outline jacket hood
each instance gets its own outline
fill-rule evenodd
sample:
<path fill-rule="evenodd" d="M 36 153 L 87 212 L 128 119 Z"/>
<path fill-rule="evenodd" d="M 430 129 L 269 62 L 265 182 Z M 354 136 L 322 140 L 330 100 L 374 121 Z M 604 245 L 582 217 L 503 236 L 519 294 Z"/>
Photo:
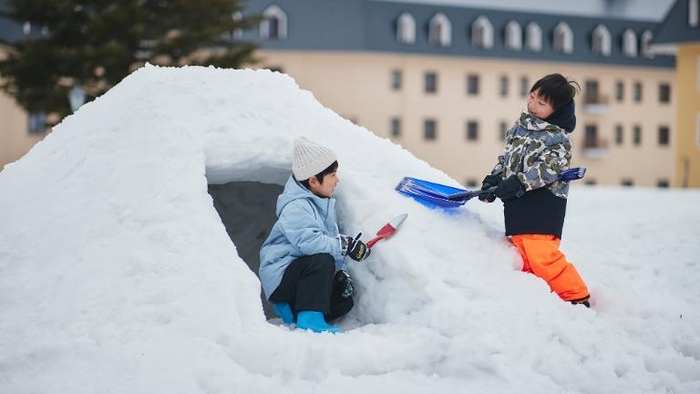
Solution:
<path fill-rule="evenodd" d="M 574 131 L 576 124 L 575 108 L 575 104 L 574 99 L 567 104 L 560 108 L 555 111 L 548 118 L 543 120 L 549 123 L 560 127 L 566 131 L 566 132 L 571 133 Z"/>

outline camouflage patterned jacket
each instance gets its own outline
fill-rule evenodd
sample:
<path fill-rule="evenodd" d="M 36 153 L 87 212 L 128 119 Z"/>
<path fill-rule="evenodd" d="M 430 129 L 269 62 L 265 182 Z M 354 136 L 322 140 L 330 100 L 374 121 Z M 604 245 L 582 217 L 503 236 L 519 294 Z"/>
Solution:
<path fill-rule="evenodd" d="M 548 188 L 555 196 L 566 199 L 569 187 L 568 182 L 557 181 L 559 174 L 570 167 L 572 146 L 567 131 L 560 127 L 537 118 L 526 112 L 522 112 L 519 118 L 511 129 L 506 133 L 504 150 L 498 159 L 498 164 L 492 169 L 492 174 L 500 174 L 504 180 L 515 173 L 527 192 L 544 187 Z"/>

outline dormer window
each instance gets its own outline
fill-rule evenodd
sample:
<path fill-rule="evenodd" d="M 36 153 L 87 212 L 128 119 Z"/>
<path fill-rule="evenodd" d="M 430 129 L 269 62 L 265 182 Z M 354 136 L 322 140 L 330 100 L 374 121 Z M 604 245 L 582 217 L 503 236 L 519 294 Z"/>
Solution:
<path fill-rule="evenodd" d="M 555 52 L 565 54 L 573 54 L 573 32 L 567 23 L 561 22 L 554 28 L 553 46 Z"/>
<path fill-rule="evenodd" d="M 398 43 L 407 44 L 414 44 L 416 39 L 416 23 L 414 18 L 409 12 L 403 12 L 399 17 L 397 21 L 397 28 L 396 35 Z"/>
<path fill-rule="evenodd" d="M 449 46 L 451 43 L 451 24 L 448 18 L 442 13 L 438 13 L 430 20 L 429 27 L 429 41 L 432 45 L 443 46 Z"/>
<path fill-rule="evenodd" d="M 493 47 L 493 27 L 490 21 L 484 16 L 479 16 L 473 24 L 472 27 L 472 44 L 474 47 L 487 49 Z"/>
<path fill-rule="evenodd" d="M 542 52 L 542 31 L 539 25 L 534 22 L 532 22 L 527 25 L 526 30 L 526 48 L 533 52 Z"/>
<path fill-rule="evenodd" d="M 625 57 L 633 58 L 637 57 L 637 37 L 635 33 L 630 29 L 628 29 L 623 32 L 622 42 L 623 40 L 623 53 Z"/>
<path fill-rule="evenodd" d="M 650 30 L 646 30 L 642 33 L 641 40 L 641 46 L 642 56 L 645 58 L 650 59 L 654 58 L 654 54 L 651 48 L 651 42 L 653 39 L 653 34 Z"/>
<path fill-rule="evenodd" d="M 287 17 L 283 10 L 278 5 L 272 5 L 263 12 L 264 19 L 260 25 L 260 36 L 262 39 L 273 40 L 279 40 L 287 38 Z"/>
<path fill-rule="evenodd" d="M 611 55 L 611 36 L 609 31 L 606 27 L 602 25 L 598 25 L 593 32 L 592 37 L 592 50 L 594 54 L 599 56 L 608 57 Z"/>
<path fill-rule="evenodd" d="M 237 40 L 241 40 L 243 37 L 243 29 L 239 28 L 236 28 L 232 33 L 232 38 Z M 237 23 L 239 23 L 243 20 L 243 16 L 242 12 L 238 11 L 236 11 L 236 12 L 232 14 L 232 20 Z"/>
<path fill-rule="evenodd" d="M 695 28 L 700 26 L 700 0 L 689 0 L 688 5 L 688 23 L 690 27 Z"/>
<path fill-rule="evenodd" d="M 506 25 L 505 32 L 505 45 L 507 49 L 511 50 L 518 51 L 522 49 L 522 31 L 521 27 L 519 23 L 513 20 L 512 20 Z"/>

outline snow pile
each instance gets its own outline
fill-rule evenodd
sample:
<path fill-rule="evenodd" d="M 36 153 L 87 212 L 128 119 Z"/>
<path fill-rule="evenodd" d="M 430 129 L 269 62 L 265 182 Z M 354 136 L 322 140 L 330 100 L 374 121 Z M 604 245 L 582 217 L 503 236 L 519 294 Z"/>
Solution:
<path fill-rule="evenodd" d="M 268 393 L 334 392 L 338 393 L 513 392 L 660 392 L 691 393 L 700 391 L 700 290 L 700 192 L 572 188 L 563 247 L 593 291 L 593 309 L 564 304 L 540 280 L 518 272 L 519 258 L 503 238 L 500 205 L 472 202 L 451 214 L 430 210 L 394 192 L 397 181 L 408 175 L 458 186 L 456 182 L 399 147 L 343 119 L 321 105 L 287 76 L 272 72 L 189 67 L 176 69 L 146 66 L 66 120 L 21 160 L 4 168 L 0 180 L 0 393 Z M 234 245 L 207 189 L 226 184 L 282 185 L 289 174 L 293 139 L 302 135 L 326 145 L 339 156 L 338 212 L 342 231 L 351 235 L 364 230 L 366 240 L 388 220 L 405 211 L 410 217 L 394 238 L 377 244 L 369 261 L 349 264 L 357 285 L 356 308 L 339 324 L 346 332 L 337 336 L 296 331 L 266 321 L 259 296 L 260 284 L 240 251 L 260 239 L 261 233 L 249 230 Z M 261 215 L 276 196 L 266 192 L 219 203 L 242 204 L 229 215 Z"/>

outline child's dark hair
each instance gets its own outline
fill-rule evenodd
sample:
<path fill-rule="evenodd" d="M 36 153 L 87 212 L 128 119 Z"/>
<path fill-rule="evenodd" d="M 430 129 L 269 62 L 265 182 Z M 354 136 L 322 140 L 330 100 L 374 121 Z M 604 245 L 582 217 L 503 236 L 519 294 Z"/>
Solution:
<path fill-rule="evenodd" d="M 531 88 L 530 93 L 534 92 L 539 90 L 538 94 L 552 106 L 555 111 L 572 101 L 577 91 L 580 91 L 580 86 L 577 82 L 568 80 L 563 76 L 561 74 L 555 73 L 546 76 L 537 81 Z"/>
<path fill-rule="evenodd" d="M 338 166 L 338 162 L 334 161 L 331 165 L 322 171 L 318 174 L 315 175 L 317 179 L 321 185 L 323 183 L 323 179 L 326 175 L 337 171 Z M 305 188 L 309 189 L 309 179 L 299 181 Z"/>

